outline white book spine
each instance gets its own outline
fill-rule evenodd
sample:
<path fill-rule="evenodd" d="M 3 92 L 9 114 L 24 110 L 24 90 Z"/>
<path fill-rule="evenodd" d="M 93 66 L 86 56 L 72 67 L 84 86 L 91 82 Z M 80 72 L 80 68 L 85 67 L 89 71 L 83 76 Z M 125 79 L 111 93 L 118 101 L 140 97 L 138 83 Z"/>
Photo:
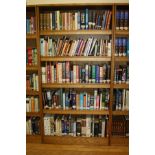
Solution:
<path fill-rule="evenodd" d="M 50 13 L 50 27 L 52 31 L 52 13 Z"/>
<path fill-rule="evenodd" d="M 39 102 L 37 97 L 34 98 L 35 106 L 35 112 L 38 112 L 39 110 Z"/>
<path fill-rule="evenodd" d="M 105 137 L 105 120 L 103 120 L 102 123 L 102 130 L 101 137 Z"/>
<path fill-rule="evenodd" d="M 111 44 L 112 46 L 111 42 L 111 40 L 108 44 L 108 49 L 107 56 L 109 56 L 110 58 L 111 54 Z"/>
<path fill-rule="evenodd" d="M 76 83 L 76 65 L 73 65 L 73 83 Z"/>
<path fill-rule="evenodd" d="M 63 93 L 63 110 L 65 110 L 65 93 Z"/>
<path fill-rule="evenodd" d="M 38 75 L 35 76 L 36 86 L 36 90 L 39 91 L 39 84 Z"/>
<path fill-rule="evenodd" d="M 126 90 L 126 108 L 124 109 L 129 110 L 129 90 Z"/>
<path fill-rule="evenodd" d="M 42 68 L 42 83 L 46 83 L 46 67 L 42 67 L 41 70 Z"/>

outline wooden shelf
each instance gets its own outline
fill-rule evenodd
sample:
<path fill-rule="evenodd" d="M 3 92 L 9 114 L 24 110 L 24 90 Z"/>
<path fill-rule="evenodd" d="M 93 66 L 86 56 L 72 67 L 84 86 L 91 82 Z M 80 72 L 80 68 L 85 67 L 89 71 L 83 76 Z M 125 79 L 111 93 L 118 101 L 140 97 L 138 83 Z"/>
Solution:
<path fill-rule="evenodd" d="M 41 57 L 41 61 L 74 61 L 79 62 L 88 61 L 92 62 L 92 61 L 96 62 L 107 61 L 111 61 L 111 57 L 103 57 L 95 56 L 97 57 L 91 56 L 78 56 L 68 57 L 70 56 L 63 57 L 59 56 L 58 58 L 58 56 L 54 57 L 46 56 L 47 57 L 43 56 L 45 57 Z"/>
<path fill-rule="evenodd" d="M 129 84 L 114 84 L 114 88 L 121 88 L 124 89 L 122 88 L 127 89 L 129 88 Z"/>
<path fill-rule="evenodd" d="M 111 138 L 111 145 L 129 145 L 129 137 L 113 136 Z"/>
<path fill-rule="evenodd" d="M 26 34 L 26 39 L 36 39 L 36 34 Z"/>
<path fill-rule="evenodd" d="M 95 84 L 91 84 L 83 83 L 85 84 L 79 83 L 74 84 L 72 83 L 54 83 L 50 84 L 42 84 L 42 88 L 110 88 L 110 84 L 100 84 L 102 83 Z"/>
<path fill-rule="evenodd" d="M 108 145 L 108 138 L 100 137 L 80 137 L 64 136 L 44 136 L 43 138 L 43 142 L 46 143 L 54 144 L 58 144 L 73 145 L 71 144 L 78 145 L 82 145 L 80 144 L 85 145 Z"/>
<path fill-rule="evenodd" d="M 43 113 L 48 114 L 69 114 L 76 115 L 80 115 L 84 114 L 83 115 L 87 114 L 90 115 L 88 114 L 93 115 L 109 115 L 109 111 L 107 110 L 67 110 L 53 109 L 49 110 L 45 109 L 44 108 Z"/>
<path fill-rule="evenodd" d="M 129 34 L 129 30 L 116 30 L 115 33 L 118 37 L 119 35 L 122 36 L 128 36 Z"/>
<path fill-rule="evenodd" d="M 27 64 L 26 69 L 26 71 L 38 71 L 38 66 L 28 66 Z"/>
<path fill-rule="evenodd" d="M 121 57 L 117 56 L 119 57 L 115 57 L 115 61 L 124 62 L 128 62 L 129 61 L 129 57 L 125 56 L 126 57 Z"/>
<path fill-rule="evenodd" d="M 26 116 L 40 116 L 40 112 L 26 112 Z"/>
<path fill-rule="evenodd" d="M 113 110 L 112 115 L 129 115 L 129 111 L 114 111 Z"/>
<path fill-rule="evenodd" d="M 27 91 L 26 89 L 26 95 L 39 95 L 39 92 L 37 91 Z"/>
<path fill-rule="evenodd" d="M 90 35 L 112 35 L 112 30 L 54 30 L 52 31 L 40 31 L 40 35 L 81 35 L 79 34 L 83 35 L 87 35 L 85 34 Z"/>
<path fill-rule="evenodd" d="M 41 143 L 41 135 L 26 135 L 26 142 L 29 143 Z"/>

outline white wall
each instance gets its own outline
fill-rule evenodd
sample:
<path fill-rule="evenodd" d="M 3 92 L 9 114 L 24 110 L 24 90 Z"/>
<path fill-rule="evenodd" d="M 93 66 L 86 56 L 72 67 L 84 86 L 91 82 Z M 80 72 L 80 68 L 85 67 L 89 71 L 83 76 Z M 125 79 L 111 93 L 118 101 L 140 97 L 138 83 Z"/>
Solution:
<path fill-rule="evenodd" d="M 70 3 L 74 4 L 81 3 L 129 3 L 129 0 L 26 0 L 26 4 L 29 5 L 44 4 L 63 4 Z"/>

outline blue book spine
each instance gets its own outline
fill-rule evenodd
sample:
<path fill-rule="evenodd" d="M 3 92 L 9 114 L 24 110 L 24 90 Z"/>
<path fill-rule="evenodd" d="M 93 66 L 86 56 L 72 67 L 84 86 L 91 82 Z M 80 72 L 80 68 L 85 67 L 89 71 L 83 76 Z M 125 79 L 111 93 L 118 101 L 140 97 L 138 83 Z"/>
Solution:
<path fill-rule="evenodd" d="M 26 19 L 26 33 L 29 33 L 29 19 Z"/>
<path fill-rule="evenodd" d="M 103 14 L 102 26 L 102 31 L 104 28 L 104 16 L 106 15 Z"/>
<path fill-rule="evenodd" d="M 80 27 L 80 11 L 78 11 L 77 21 L 78 25 L 77 23 L 77 28 L 79 31 Z"/>
<path fill-rule="evenodd" d="M 127 54 L 127 40 L 128 39 L 124 38 L 122 40 L 123 44 L 122 42 L 123 46 L 123 56 L 126 56 Z"/>
<path fill-rule="evenodd" d="M 107 14 L 108 10 L 107 12 L 106 10 L 105 14 L 104 18 L 105 16 L 104 21 L 104 30 L 106 27 L 106 22 L 107 18 L 106 20 L 107 16 Z"/>
<path fill-rule="evenodd" d="M 56 24 L 55 17 L 55 12 L 52 12 L 52 29 L 55 30 L 55 22 Z"/>
<path fill-rule="evenodd" d="M 96 72 L 95 69 L 95 65 L 92 65 L 92 83 L 95 83 Z"/>
<path fill-rule="evenodd" d="M 123 10 L 121 11 L 120 12 L 120 30 L 123 30 L 124 28 L 124 15 L 125 15 Z"/>
<path fill-rule="evenodd" d="M 85 14 L 86 20 L 85 19 L 86 22 L 86 29 L 88 29 L 88 9 L 86 9 L 86 16 Z"/>
<path fill-rule="evenodd" d="M 72 92 L 71 97 L 72 105 L 72 109 L 76 109 L 76 93 L 74 92 Z"/>
<path fill-rule="evenodd" d="M 129 39 L 127 39 L 127 51 L 126 52 L 128 57 L 129 55 Z"/>
<path fill-rule="evenodd" d="M 115 40 L 115 56 L 118 56 L 119 52 L 119 48 L 118 39 L 117 37 Z"/>
<path fill-rule="evenodd" d="M 70 71 L 70 82 L 73 83 L 73 71 Z"/>
<path fill-rule="evenodd" d="M 83 110 L 83 104 L 84 100 L 83 97 L 83 93 L 80 93 L 80 110 Z"/>
<path fill-rule="evenodd" d="M 123 41 L 122 38 L 119 38 L 118 40 L 119 52 L 119 56 L 122 56 L 123 52 L 123 47 L 122 49 L 123 45 Z"/>
<path fill-rule="evenodd" d="M 116 14 L 116 30 L 119 30 L 120 24 L 120 11 L 117 11 Z"/>
<path fill-rule="evenodd" d="M 122 108 L 122 93 L 120 89 L 118 92 L 118 105 L 120 107 L 118 107 L 120 111 Z"/>
<path fill-rule="evenodd" d="M 128 25 L 129 18 L 128 14 L 129 14 L 128 10 L 125 11 L 124 22 L 124 29 L 127 30 L 128 30 L 129 24 Z"/>
<path fill-rule="evenodd" d="M 99 67 L 100 66 L 96 65 L 96 73 L 95 82 L 98 83 L 99 83 Z"/>
<path fill-rule="evenodd" d="M 65 108 L 68 109 L 69 109 L 69 101 L 68 92 L 66 92 L 65 97 Z"/>

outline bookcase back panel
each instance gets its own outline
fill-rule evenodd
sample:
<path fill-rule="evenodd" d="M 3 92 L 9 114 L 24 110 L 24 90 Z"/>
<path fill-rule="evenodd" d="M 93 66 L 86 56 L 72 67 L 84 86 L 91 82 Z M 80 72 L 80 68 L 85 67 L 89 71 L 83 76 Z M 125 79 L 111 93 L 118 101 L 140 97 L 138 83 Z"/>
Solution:
<path fill-rule="evenodd" d="M 36 39 L 27 39 L 26 42 L 26 48 L 36 48 L 37 47 L 36 44 Z"/>

